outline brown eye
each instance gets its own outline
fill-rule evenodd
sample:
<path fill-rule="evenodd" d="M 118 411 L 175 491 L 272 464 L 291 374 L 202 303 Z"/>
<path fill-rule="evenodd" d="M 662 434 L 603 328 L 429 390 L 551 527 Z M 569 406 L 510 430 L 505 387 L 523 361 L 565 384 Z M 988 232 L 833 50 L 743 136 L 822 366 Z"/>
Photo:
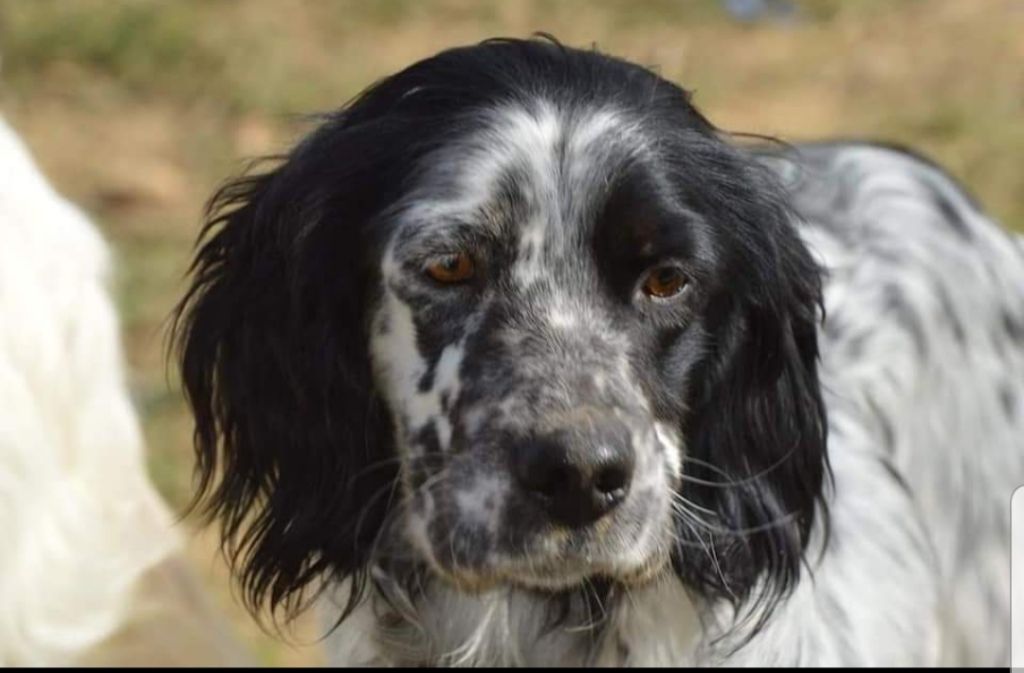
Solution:
<path fill-rule="evenodd" d="M 426 272 L 431 278 L 440 283 L 453 284 L 467 281 L 474 275 L 475 267 L 472 259 L 466 252 L 455 253 L 436 258 L 427 265 Z"/>
<path fill-rule="evenodd" d="M 677 268 L 673 266 L 663 266 L 650 271 L 645 278 L 642 285 L 642 290 L 646 296 L 661 299 L 666 299 L 676 296 L 685 288 L 687 280 L 683 273 Z"/>

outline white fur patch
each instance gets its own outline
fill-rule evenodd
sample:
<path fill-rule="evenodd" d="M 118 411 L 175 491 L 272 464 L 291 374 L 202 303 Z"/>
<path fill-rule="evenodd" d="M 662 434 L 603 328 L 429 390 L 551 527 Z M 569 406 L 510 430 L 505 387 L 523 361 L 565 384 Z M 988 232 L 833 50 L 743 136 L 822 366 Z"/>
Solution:
<path fill-rule="evenodd" d="M 389 397 L 402 413 L 409 432 L 415 432 L 430 422 L 435 422 L 441 448 L 446 450 L 450 446 L 452 427 L 442 408 L 441 399 L 446 393 L 452 403 L 460 391 L 458 374 L 464 353 L 462 342 L 444 348 L 437 363 L 432 387 L 423 393 L 419 389 L 419 382 L 427 372 L 428 364 L 418 350 L 416 328 L 411 308 L 391 291 L 386 290 L 377 318 L 371 345 L 375 366 L 388 391 Z M 383 334 L 379 333 L 381 324 L 388 325 Z"/>

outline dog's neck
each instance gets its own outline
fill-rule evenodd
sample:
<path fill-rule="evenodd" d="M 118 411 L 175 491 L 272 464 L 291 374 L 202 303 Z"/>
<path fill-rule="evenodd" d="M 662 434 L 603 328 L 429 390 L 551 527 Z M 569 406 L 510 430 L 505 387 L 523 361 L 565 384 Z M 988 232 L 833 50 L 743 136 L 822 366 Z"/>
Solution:
<path fill-rule="evenodd" d="M 409 585 L 377 572 L 373 587 L 356 609 L 326 640 L 330 663 L 350 665 L 581 666 L 659 666 L 695 663 L 702 632 L 697 610 L 676 577 L 668 575 L 645 586 L 627 591 L 621 588 L 601 601 L 588 600 L 583 589 L 573 595 L 552 596 L 516 588 L 502 588 L 475 594 L 464 593 L 438 580 L 417 582 L 416 591 L 409 591 Z M 349 588 L 345 583 L 326 596 L 321 607 L 325 621 L 332 626 L 337 620 L 339 607 L 347 600 Z"/>

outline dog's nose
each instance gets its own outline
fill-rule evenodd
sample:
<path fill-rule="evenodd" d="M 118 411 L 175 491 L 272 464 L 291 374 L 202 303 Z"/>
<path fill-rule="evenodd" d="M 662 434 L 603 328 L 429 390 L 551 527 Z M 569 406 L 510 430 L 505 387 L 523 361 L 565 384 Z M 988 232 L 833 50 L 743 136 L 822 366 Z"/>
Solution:
<path fill-rule="evenodd" d="M 520 486 L 528 495 L 538 501 L 553 521 L 575 529 L 595 522 L 620 504 L 628 493 L 633 474 L 635 460 L 627 432 L 621 431 L 586 437 L 573 437 L 566 434 L 526 439 L 518 443 L 514 451 L 514 471 Z"/>

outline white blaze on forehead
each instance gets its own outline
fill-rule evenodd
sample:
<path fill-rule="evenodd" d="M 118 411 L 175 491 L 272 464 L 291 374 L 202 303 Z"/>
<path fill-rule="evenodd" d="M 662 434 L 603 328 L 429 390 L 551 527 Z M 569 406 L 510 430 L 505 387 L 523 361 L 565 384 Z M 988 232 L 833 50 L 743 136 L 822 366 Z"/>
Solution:
<path fill-rule="evenodd" d="M 548 312 L 548 323 L 553 327 L 568 330 L 575 330 L 579 325 L 579 317 L 575 312 L 566 310 L 561 307 L 555 306 L 551 306 Z"/>
<path fill-rule="evenodd" d="M 581 327 L 587 308 L 575 302 L 571 302 L 558 292 L 548 299 L 547 316 L 547 322 L 552 327 L 567 330 L 576 330 Z"/>
<path fill-rule="evenodd" d="M 491 111 L 486 121 L 486 129 L 432 158 L 426 174 L 450 183 L 444 187 L 455 187 L 455 195 L 440 199 L 432 198 L 433 185 L 415 194 L 405 216 L 424 226 L 443 226 L 450 217 L 461 217 L 485 207 L 495 200 L 500 180 L 512 171 L 520 178 L 515 185 L 521 191 L 515 196 L 524 198 L 530 204 L 554 201 L 556 184 L 555 174 L 558 169 L 556 149 L 561 139 L 562 125 L 554 106 L 542 103 L 532 110 L 517 106 L 509 106 Z"/>
<path fill-rule="evenodd" d="M 520 144 L 524 153 L 536 152 L 529 163 L 531 169 L 525 177 L 529 182 L 526 191 L 530 196 L 531 213 L 521 232 L 514 276 L 521 287 L 529 287 L 544 275 L 547 251 L 556 259 L 565 253 L 566 233 L 571 226 L 579 226 L 582 222 L 563 222 L 562 217 L 577 219 L 585 216 L 594 192 L 605 184 L 611 150 L 608 141 L 610 136 L 620 137 L 633 134 L 633 126 L 624 122 L 622 114 L 612 110 L 597 110 L 586 116 L 574 118 L 571 123 L 547 110 L 546 115 L 536 122 L 543 125 L 544 133 L 531 133 L 526 125 L 516 123 L 514 132 L 509 134 L 509 142 Z"/>
<path fill-rule="evenodd" d="M 519 108 L 509 108 L 495 115 L 494 127 L 488 140 L 496 143 L 502 149 L 494 156 L 497 161 L 496 172 L 512 169 L 519 175 L 521 195 L 526 200 L 529 219 L 523 222 L 518 247 L 518 262 L 512 273 L 521 287 L 529 286 L 541 277 L 545 245 L 549 244 L 550 232 L 560 230 L 559 223 L 551 220 L 559 217 L 559 162 L 558 149 L 564 133 L 563 122 L 552 106 L 543 105 L 535 113 Z"/>
<path fill-rule="evenodd" d="M 587 330 L 603 338 L 610 343 L 614 337 L 608 329 L 608 318 L 585 299 L 581 299 L 571 294 L 556 289 L 549 293 L 545 300 L 547 307 L 547 322 L 549 326 L 554 328 L 582 333 L 581 330 Z M 629 344 L 619 344 L 625 348 Z"/>
<path fill-rule="evenodd" d="M 581 119 L 577 124 L 568 140 L 566 151 L 568 161 L 567 172 L 570 187 L 585 187 L 587 182 L 602 173 L 595 170 L 595 166 L 607 161 L 610 157 L 612 152 L 621 150 L 622 145 L 608 142 L 612 140 L 624 140 L 629 151 L 640 149 L 644 143 L 637 123 L 631 121 L 621 112 L 610 109 L 600 109 Z"/>
<path fill-rule="evenodd" d="M 511 273 L 521 287 L 528 287 L 544 276 L 545 265 L 565 254 L 565 234 L 580 222 L 562 222 L 563 216 L 575 220 L 585 217 L 597 194 L 608 185 L 609 164 L 624 149 L 631 154 L 645 147 L 638 125 L 620 111 L 605 109 L 563 111 L 551 103 L 541 102 L 529 108 L 512 104 L 489 112 L 485 121 L 485 129 L 433 158 L 426 175 L 440 176 L 446 187 L 455 186 L 455 195 L 438 199 L 431 185 L 415 195 L 405 215 L 421 227 L 442 227 L 452 220 L 483 211 L 495 202 L 499 188 L 512 188 L 524 204 L 524 220 L 514 223 L 520 232 L 517 244 L 518 262 Z"/>

